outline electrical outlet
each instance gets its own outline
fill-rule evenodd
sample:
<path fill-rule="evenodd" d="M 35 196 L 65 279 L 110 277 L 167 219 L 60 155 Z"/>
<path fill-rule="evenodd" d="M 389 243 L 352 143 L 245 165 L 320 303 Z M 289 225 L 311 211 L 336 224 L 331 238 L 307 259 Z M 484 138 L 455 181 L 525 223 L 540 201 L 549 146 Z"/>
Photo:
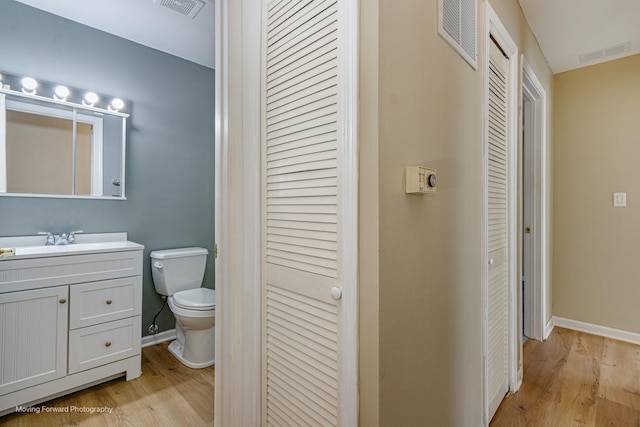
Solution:
<path fill-rule="evenodd" d="M 158 325 L 156 324 L 151 324 L 148 329 L 148 333 L 151 335 L 159 333 L 158 332 Z"/>

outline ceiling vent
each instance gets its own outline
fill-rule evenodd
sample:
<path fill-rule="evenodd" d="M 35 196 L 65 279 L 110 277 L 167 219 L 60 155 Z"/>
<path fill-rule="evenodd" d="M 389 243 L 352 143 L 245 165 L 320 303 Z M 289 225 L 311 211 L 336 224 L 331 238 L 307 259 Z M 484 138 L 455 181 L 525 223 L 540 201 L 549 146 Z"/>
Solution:
<path fill-rule="evenodd" d="M 630 48 L 631 42 L 627 42 L 602 49 L 579 55 L 579 62 L 582 64 L 602 60 L 611 57 L 617 56 L 621 56 L 625 54 L 630 52 Z"/>
<path fill-rule="evenodd" d="M 160 5 L 168 8 L 193 19 L 202 9 L 205 5 L 205 2 L 202 0 L 160 0 Z"/>

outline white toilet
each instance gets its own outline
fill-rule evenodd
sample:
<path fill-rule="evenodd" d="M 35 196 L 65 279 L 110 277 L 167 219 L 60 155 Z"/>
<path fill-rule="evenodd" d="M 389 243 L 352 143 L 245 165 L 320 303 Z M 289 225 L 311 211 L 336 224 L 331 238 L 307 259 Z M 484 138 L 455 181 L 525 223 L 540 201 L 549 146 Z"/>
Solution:
<path fill-rule="evenodd" d="M 185 365 L 192 368 L 204 368 L 214 364 L 215 318 L 215 291 L 207 288 L 201 288 L 205 270 L 208 251 L 204 248 L 193 247 L 153 251 L 150 255 L 154 285 L 157 293 L 168 297 L 168 304 L 176 319 L 176 340 L 169 345 L 170 352 Z"/>

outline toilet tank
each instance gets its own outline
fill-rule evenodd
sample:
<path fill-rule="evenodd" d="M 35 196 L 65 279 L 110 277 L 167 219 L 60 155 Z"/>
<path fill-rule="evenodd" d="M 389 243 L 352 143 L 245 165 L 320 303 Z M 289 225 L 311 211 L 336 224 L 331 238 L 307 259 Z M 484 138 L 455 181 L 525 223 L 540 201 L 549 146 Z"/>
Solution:
<path fill-rule="evenodd" d="M 204 275 L 206 265 L 207 249 L 198 247 L 161 250 L 154 251 L 150 253 L 151 263 L 152 275 L 156 292 L 162 295 L 170 296 L 177 292 L 190 289 L 195 289 L 201 287 Z"/>

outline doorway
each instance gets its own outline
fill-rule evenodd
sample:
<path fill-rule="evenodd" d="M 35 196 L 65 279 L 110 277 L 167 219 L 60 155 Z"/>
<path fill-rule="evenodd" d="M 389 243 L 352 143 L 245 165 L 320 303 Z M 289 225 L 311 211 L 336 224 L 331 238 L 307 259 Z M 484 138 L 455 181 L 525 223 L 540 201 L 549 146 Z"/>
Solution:
<path fill-rule="evenodd" d="M 522 303 L 520 304 L 523 336 L 539 340 L 545 339 L 546 305 L 546 234 L 547 230 L 546 215 L 546 180 L 545 111 L 546 95 L 543 87 L 523 55 L 522 60 L 522 139 L 521 143 L 522 161 L 522 207 L 521 259 L 522 265 Z"/>

